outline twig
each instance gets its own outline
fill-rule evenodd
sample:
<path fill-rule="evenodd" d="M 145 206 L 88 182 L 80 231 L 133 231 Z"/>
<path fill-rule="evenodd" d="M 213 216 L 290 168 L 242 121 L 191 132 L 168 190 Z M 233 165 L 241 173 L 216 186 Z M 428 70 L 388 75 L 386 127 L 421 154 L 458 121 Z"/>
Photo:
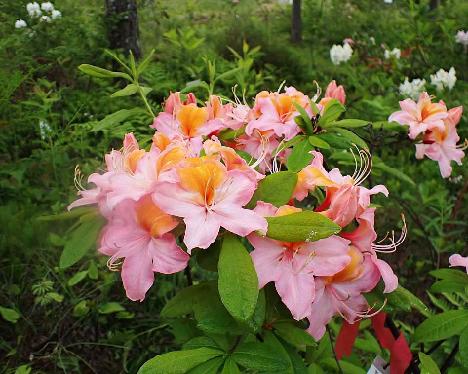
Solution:
<path fill-rule="evenodd" d="M 326 328 L 331 342 L 331 346 L 334 358 L 337 365 L 338 369 L 340 373 L 340 374 L 344 374 L 343 370 L 342 369 L 338 359 L 337 360 L 336 352 L 335 352 L 333 340 L 330 328 L 327 326 Z"/>

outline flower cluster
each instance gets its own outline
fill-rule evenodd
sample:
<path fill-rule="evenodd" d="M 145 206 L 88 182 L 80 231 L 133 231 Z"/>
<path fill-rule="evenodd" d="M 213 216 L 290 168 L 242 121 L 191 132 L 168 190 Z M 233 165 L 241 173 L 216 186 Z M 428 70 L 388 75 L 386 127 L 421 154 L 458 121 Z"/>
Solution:
<path fill-rule="evenodd" d="M 406 96 L 411 98 L 415 101 L 419 96 L 422 91 L 424 91 L 426 82 L 425 79 L 414 79 L 410 81 L 409 81 L 408 77 L 406 77 L 404 82 L 399 86 L 399 91 L 402 96 Z"/>
<path fill-rule="evenodd" d="M 401 50 L 397 48 L 393 48 L 392 50 L 386 50 L 384 51 L 384 55 L 385 59 L 389 59 L 393 57 L 394 58 L 396 59 L 400 59 L 401 55 Z"/>
<path fill-rule="evenodd" d="M 338 65 L 342 63 L 346 62 L 351 58 L 353 53 L 353 49 L 351 47 L 350 43 L 345 41 L 343 45 L 333 45 L 331 49 L 330 50 L 330 56 L 331 60 L 334 65 Z"/>
<path fill-rule="evenodd" d="M 409 138 L 421 140 L 416 146 L 416 156 L 419 160 L 425 156 L 431 159 L 438 162 L 441 174 L 445 178 L 450 176 L 452 169 L 450 163 L 452 160 L 461 165 L 461 161 L 464 156 L 464 145 L 456 145 L 460 139 L 455 129 L 461 118 L 463 110 L 462 105 L 448 110 L 444 102 L 434 103 L 429 95 L 425 92 L 421 93 L 417 102 L 407 98 L 399 103 L 402 110 L 394 113 L 389 117 L 389 121 L 395 121 L 403 125 L 409 126 Z"/>
<path fill-rule="evenodd" d="M 50 22 L 56 19 L 61 18 L 61 12 L 53 7 L 55 6 L 50 2 L 46 2 L 39 4 L 36 2 L 26 4 L 26 9 L 29 16 L 31 20 L 35 19 L 39 19 L 40 22 Z M 19 29 L 27 27 L 27 23 L 22 19 L 18 19 L 15 23 L 15 28 Z"/>
<path fill-rule="evenodd" d="M 468 32 L 467 32 L 463 30 L 459 30 L 455 36 L 455 39 L 456 43 L 462 44 L 464 47 L 468 46 Z"/>
<path fill-rule="evenodd" d="M 446 88 L 450 91 L 454 86 L 457 79 L 455 70 L 452 66 L 448 72 L 443 69 L 441 69 L 434 74 L 430 76 L 431 80 L 431 84 L 435 86 L 438 92 L 439 91 L 443 91 L 445 87 Z"/>
<path fill-rule="evenodd" d="M 377 257 L 377 253 L 393 251 L 405 237 L 405 228 L 399 240 L 390 239 L 390 244 L 376 244 L 374 225 L 375 209 L 369 199 L 376 193 L 389 194 L 382 184 L 369 190 L 361 185 L 371 171 L 371 157 L 367 150 L 357 150 L 357 167 L 354 175 L 343 175 L 339 169 L 325 170 L 322 153 L 312 150 L 313 161 L 297 173 L 297 182 L 288 205 L 276 206 L 260 200 L 252 206 L 248 205 L 261 182 L 267 175 L 281 170 L 291 152 L 282 145 L 303 132 L 296 119 L 305 115 L 315 121 L 333 98 L 344 104 L 346 97 L 344 89 L 333 81 L 327 88 L 325 96 L 317 104 L 306 95 L 292 87 L 286 87 L 283 92 L 259 92 L 252 105 L 239 101 L 223 103 L 221 97 L 213 95 L 202 106 L 193 94 L 172 93 L 165 102 L 164 110 L 156 116 L 152 125 L 155 130 L 149 150 L 141 148 L 133 133 L 125 135 L 122 150 L 113 150 L 105 156 L 106 168 L 105 173 L 94 173 L 87 179 L 95 188 L 84 189 L 77 177 L 80 197 L 69 208 L 95 203 L 107 223 L 101 234 L 99 251 L 109 257 L 108 264 L 110 269 L 119 271 L 129 299 L 142 301 L 154 281 L 155 273 L 172 274 L 185 268 L 194 249 L 210 251 L 210 246 L 226 231 L 248 239 L 253 248 L 251 254 L 261 288 L 273 281 L 282 300 L 296 320 L 307 318 L 310 322 L 309 332 L 317 339 L 323 335 L 327 323 L 336 315 L 341 315 L 350 323 L 371 314 L 371 309 L 362 294 L 371 291 L 382 278 L 385 284 L 385 292 L 392 292 L 399 282 L 387 263 Z M 280 217 L 307 210 L 303 202 L 315 189 L 323 189 L 326 196 L 314 209 L 315 215 L 327 217 L 327 221 L 346 230 L 318 241 L 286 242 L 268 237 L 268 217 Z"/>

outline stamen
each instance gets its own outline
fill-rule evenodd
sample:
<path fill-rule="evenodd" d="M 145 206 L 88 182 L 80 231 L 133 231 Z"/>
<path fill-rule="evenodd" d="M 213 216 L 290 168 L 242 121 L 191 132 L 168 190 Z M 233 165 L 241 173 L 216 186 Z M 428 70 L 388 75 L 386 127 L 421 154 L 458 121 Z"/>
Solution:
<path fill-rule="evenodd" d="M 116 272 L 120 271 L 124 260 L 122 258 L 118 258 L 114 255 L 107 260 L 107 266 L 110 271 L 112 271 Z"/>
<path fill-rule="evenodd" d="M 286 81 L 285 79 L 279 86 L 279 87 L 276 93 L 279 94 L 284 85 L 285 85 Z"/>
<path fill-rule="evenodd" d="M 317 81 L 314 80 L 313 82 L 316 86 L 316 94 L 313 96 L 312 101 L 315 103 L 321 95 L 322 90 Z"/>
<path fill-rule="evenodd" d="M 81 171 L 79 165 L 76 165 L 74 171 L 74 184 L 75 188 L 79 191 L 83 191 L 87 190 L 83 187 L 82 183 L 84 176 L 83 176 Z"/>
<path fill-rule="evenodd" d="M 404 214 L 401 214 L 403 225 L 400 236 L 395 242 L 395 234 L 392 229 L 391 238 L 389 238 L 390 244 L 372 244 L 372 249 L 377 252 L 384 253 L 392 253 L 396 251 L 398 246 L 402 244 L 406 238 L 408 231 L 406 222 Z M 388 237 L 388 232 L 384 239 L 376 243 L 380 243 Z"/>

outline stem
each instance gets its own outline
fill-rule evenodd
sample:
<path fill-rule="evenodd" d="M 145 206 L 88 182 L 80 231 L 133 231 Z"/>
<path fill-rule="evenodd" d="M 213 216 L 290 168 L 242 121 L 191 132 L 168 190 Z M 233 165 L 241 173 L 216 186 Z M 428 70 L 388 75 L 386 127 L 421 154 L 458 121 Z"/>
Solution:
<path fill-rule="evenodd" d="M 155 115 L 152 109 L 147 100 L 146 96 L 140 86 L 138 81 L 136 79 L 134 82 L 137 86 L 138 87 L 138 91 L 145 105 L 148 112 L 153 119 L 155 118 Z"/>
<path fill-rule="evenodd" d="M 331 346 L 334 358 L 337 365 L 338 369 L 340 373 L 340 374 L 344 374 L 344 373 L 342 369 L 338 359 L 337 358 L 333 342 L 333 340 L 330 328 L 327 326 L 326 328 L 331 342 Z"/>
<path fill-rule="evenodd" d="M 440 370 L 442 374 L 445 373 L 450 366 L 458 350 L 459 346 L 458 340 L 457 342 L 450 353 L 446 360 L 443 364 Z"/>

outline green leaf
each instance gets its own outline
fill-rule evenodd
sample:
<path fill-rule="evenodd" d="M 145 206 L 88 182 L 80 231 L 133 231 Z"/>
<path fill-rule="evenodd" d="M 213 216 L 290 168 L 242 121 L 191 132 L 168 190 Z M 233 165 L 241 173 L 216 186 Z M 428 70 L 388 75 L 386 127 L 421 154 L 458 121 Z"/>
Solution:
<path fill-rule="evenodd" d="M 427 317 L 431 315 L 430 309 L 416 296 L 404 287 L 400 285 L 396 290 L 389 294 L 387 296 L 389 304 L 393 305 L 400 308 L 404 306 L 406 308 L 403 310 L 409 310 L 410 306 L 411 307 L 418 311 L 423 315 Z"/>
<path fill-rule="evenodd" d="M 335 126 L 345 128 L 358 128 L 363 127 L 370 124 L 370 122 L 368 121 L 357 119 L 344 119 L 339 121 L 335 121 L 329 124 L 329 126 Z"/>
<path fill-rule="evenodd" d="M 92 131 L 100 131 L 111 130 L 115 129 L 118 125 L 146 112 L 140 108 L 134 108 L 132 109 L 123 109 L 108 115 L 96 124 L 92 129 Z"/>
<path fill-rule="evenodd" d="M 298 103 L 294 101 L 293 100 L 293 104 L 300 115 L 301 120 L 303 121 L 296 121 L 303 131 L 308 135 L 309 135 L 313 134 L 313 130 L 314 131 L 312 122 L 304 108 Z M 297 122 L 301 122 L 304 126 L 300 126 L 302 125 Z"/>
<path fill-rule="evenodd" d="M 404 125 L 402 125 L 396 122 L 380 121 L 379 121 L 371 123 L 372 127 L 376 130 L 394 131 L 403 132 L 408 132 L 408 127 Z"/>
<path fill-rule="evenodd" d="M 268 230 L 266 236 L 278 240 L 288 242 L 294 242 L 315 241 L 326 238 L 334 234 L 336 234 L 342 229 L 336 223 L 324 216 L 318 213 L 310 211 L 304 211 L 282 216 L 274 217 L 266 217 L 268 224 Z"/>
<path fill-rule="evenodd" d="M 198 336 L 188 341 L 183 345 L 183 349 L 185 350 L 189 350 L 194 349 L 205 347 L 209 348 L 220 349 L 220 348 L 213 339 L 207 336 Z"/>
<path fill-rule="evenodd" d="M 345 108 L 339 101 L 335 99 L 331 99 L 325 106 L 324 111 L 320 118 L 319 117 L 318 125 L 323 128 L 327 128 L 329 124 L 338 119 L 340 115 L 344 112 L 345 112 Z"/>
<path fill-rule="evenodd" d="M 72 277 L 67 282 L 69 286 L 73 286 L 77 284 L 86 278 L 88 272 L 86 269 L 85 271 L 81 271 L 77 273 Z"/>
<path fill-rule="evenodd" d="M 224 362 L 224 357 L 215 357 L 206 362 L 203 363 L 195 367 L 189 371 L 188 370 L 188 374 L 209 374 L 218 373 L 218 370 Z"/>
<path fill-rule="evenodd" d="M 30 374 L 32 369 L 31 368 L 29 365 L 25 364 L 20 366 L 15 370 L 15 374 Z"/>
<path fill-rule="evenodd" d="M 460 354 L 459 356 L 461 360 L 462 365 L 466 368 L 468 368 L 468 327 L 466 327 L 462 332 L 460 336 L 459 343 L 459 350 Z"/>
<path fill-rule="evenodd" d="M 96 261 L 90 261 L 90 263 L 88 269 L 88 277 L 93 280 L 97 280 L 98 278 L 98 268 L 95 262 Z"/>
<path fill-rule="evenodd" d="M 462 284 L 468 285 L 468 274 L 462 271 L 454 269 L 437 269 L 439 270 L 434 270 L 428 273 L 434 277 L 439 279 L 452 281 L 461 283 Z"/>
<path fill-rule="evenodd" d="M 237 320 L 245 321 L 252 317 L 257 301 L 259 291 L 258 286 L 258 280 L 252 259 L 247 250 L 237 237 L 229 234 L 224 237 L 221 249 L 218 265 L 218 284 L 219 294 L 222 302 L 230 314 Z"/>
<path fill-rule="evenodd" d="M 306 346 L 316 346 L 316 343 L 312 336 L 303 329 L 297 327 L 294 323 L 290 322 L 281 322 L 273 324 L 273 326 L 277 335 L 298 349 L 302 351 L 306 351 Z"/>
<path fill-rule="evenodd" d="M 349 143 L 354 144 L 361 148 L 365 149 L 369 149 L 369 148 L 366 142 L 361 138 L 353 132 L 342 128 L 337 127 L 333 127 L 331 128 L 327 128 L 327 130 L 345 138 L 345 139 L 349 141 Z"/>
<path fill-rule="evenodd" d="M 220 240 L 216 240 L 209 248 L 205 249 L 200 249 L 196 251 L 196 259 L 199 266 L 204 269 L 213 272 L 217 272 L 217 267 L 221 245 Z"/>
<path fill-rule="evenodd" d="M 125 311 L 125 309 L 120 303 L 116 302 L 108 302 L 100 305 L 99 304 L 98 311 L 101 314 L 110 314 Z"/>
<path fill-rule="evenodd" d="M 100 78 L 112 78 L 119 77 L 124 78 L 128 80 L 131 80 L 131 78 L 128 74 L 120 72 L 115 72 L 111 71 L 95 66 L 87 64 L 82 64 L 78 66 L 79 70 L 88 75 Z"/>
<path fill-rule="evenodd" d="M 259 291 L 257 302 L 254 313 L 252 317 L 252 318 L 247 321 L 247 325 L 255 332 L 256 332 L 260 331 L 264 322 L 266 313 L 266 299 L 264 289 L 259 290 Z"/>
<path fill-rule="evenodd" d="M 249 208 L 253 208 L 258 200 L 273 204 L 278 207 L 287 204 L 291 198 L 295 187 L 297 183 L 297 174 L 290 171 L 282 171 L 269 175 L 260 181 L 257 189 L 248 205 Z"/>
<path fill-rule="evenodd" d="M 152 58 L 156 50 L 152 49 L 146 58 L 138 65 L 137 70 L 137 74 L 139 75 L 144 71 L 151 61 Z"/>
<path fill-rule="evenodd" d="M 421 374 L 440 374 L 440 371 L 437 365 L 434 361 L 430 356 L 423 353 L 424 352 L 419 352 L 420 367 L 419 365 L 419 367 L 421 371 Z"/>
<path fill-rule="evenodd" d="M 138 371 L 138 374 L 185 374 L 191 369 L 209 360 L 222 355 L 222 351 L 209 348 L 199 348 L 197 349 L 172 352 L 156 356 L 143 364 Z"/>
<path fill-rule="evenodd" d="M 21 316 L 16 310 L 10 308 L 2 307 L 0 305 L 0 314 L 2 317 L 4 319 L 9 322 L 14 324 L 18 321 Z"/>
<path fill-rule="evenodd" d="M 88 305 L 87 300 L 81 300 L 79 303 L 74 306 L 73 311 L 73 316 L 78 317 L 82 317 L 86 315 L 89 311 L 90 309 Z"/>
<path fill-rule="evenodd" d="M 436 282 L 431 286 L 430 291 L 440 293 L 445 292 L 449 293 L 454 292 L 465 292 L 466 286 L 467 285 L 463 283 L 455 280 L 441 280 Z"/>
<path fill-rule="evenodd" d="M 312 363 L 307 369 L 307 374 L 324 374 L 324 372 L 322 368 L 318 365 L 316 363 Z"/>
<path fill-rule="evenodd" d="M 235 361 L 229 356 L 226 360 L 222 369 L 221 374 L 241 374 L 241 373 Z"/>
<path fill-rule="evenodd" d="M 413 186 L 415 186 L 415 184 L 413 180 L 407 175 L 398 169 L 390 167 L 385 164 L 384 164 L 382 160 L 376 156 L 372 156 L 372 164 L 374 169 L 383 171 L 385 173 L 390 174 L 409 184 Z"/>
<path fill-rule="evenodd" d="M 193 285 L 178 291 L 174 297 L 165 304 L 161 312 L 161 317 L 168 318 L 176 318 L 193 312 L 193 303 L 195 298 L 199 296 L 201 287 L 203 287 L 199 285 Z"/>
<path fill-rule="evenodd" d="M 129 96 L 138 93 L 138 86 L 132 83 L 130 84 L 129 84 L 124 88 L 112 94 L 111 93 L 111 97 L 116 97 Z"/>
<path fill-rule="evenodd" d="M 232 354 L 232 358 L 240 365 L 246 368 L 270 373 L 271 372 L 284 371 L 288 369 L 288 362 L 286 361 L 280 356 L 269 346 L 263 343 L 253 342 L 242 343 Z"/>
<path fill-rule="evenodd" d="M 289 171 L 295 172 L 299 171 L 308 165 L 311 161 L 313 157 L 310 153 L 313 149 L 313 145 L 309 141 L 307 137 L 304 137 L 301 141 L 293 146 L 292 151 L 286 162 Z"/>
<path fill-rule="evenodd" d="M 79 207 L 59 214 L 51 215 L 40 216 L 36 219 L 39 221 L 57 221 L 68 220 L 78 218 L 83 215 L 85 215 L 95 212 L 93 213 L 99 214 L 96 212 L 98 212 L 97 208 L 93 207 Z"/>
<path fill-rule="evenodd" d="M 320 138 L 321 137 L 315 135 L 311 135 L 308 139 L 310 144 L 315 147 L 318 148 L 326 149 L 330 149 L 330 144 L 329 144 L 324 140 Z"/>
<path fill-rule="evenodd" d="M 468 324 L 468 310 L 462 310 L 453 310 L 441 313 L 430 317 L 424 321 L 418 326 L 416 327 L 413 338 L 415 342 L 428 342 L 442 340 L 461 333 Z"/>
<path fill-rule="evenodd" d="M 59 268 L 65 269 L 73 265 L 85 256 L 85 255 L 96 243 L 99 232 L 104 222 L 101 217 L 93 214 L 92 218 L 85 220 L 72 232 L 70 237 L 66 243 L 62 252 L 59 263 Z"/>

